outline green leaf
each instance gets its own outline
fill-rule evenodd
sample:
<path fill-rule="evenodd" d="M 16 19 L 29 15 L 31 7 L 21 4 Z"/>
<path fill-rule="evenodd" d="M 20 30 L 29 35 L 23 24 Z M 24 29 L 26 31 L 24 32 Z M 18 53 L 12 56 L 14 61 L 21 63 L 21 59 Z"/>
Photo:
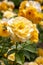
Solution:
<path fill-rule="evenodd" d="M 29 40 L 24 43 L 28 44 L 31 44 L 32 42 Z"/>
<path fill-rule="evenodd" d="M 33 53 L 36 53 L 36 49 L 37 49 L 34 44 L 29 44 L 25 46 L 24 45 L 24 50 L 26 50 Z"/>
<path fill-rule="evenodd" d="M 32 53 L 30 53 L 30 61 L 34 61 L 36 59 L 37 55 L 38 54 Z"/>
<path fill-rule="evenodd" d="M 23 51 L 25 57 L 29 60 L 30 60 L 30 55 L 28 51 Z"/>
<path fill-rule="evenodd" d="M 0 19 L 2 19 L 3 15 L 2 11 L 1 13 L 0 11 Z"/>
<path fill-rule="evenodd" d="M 11 46 L 11 49 L 16 49 L 16 45 L 15 44 Z"/>
<path fill-rule="evenodd" d="M 11 54 L 16 52 L 16 49 L 12 49 L 7 52 L 7 56 Z"/>
<path fill-rule="evenodd" d="M 18 51 L 22 49 L 22 45 L 20 43 L 19 45 L 18 43 L 17 48 Z"/>
<path fill-rule="evenodd" d="M 37 27 L 40 33 L 43 33 L 43 28 L 41 28 L 41 27 L 38 23 Z"/>
<path fill-rule="evenodd" d="M 3 57 L 3 54 L 7 53 L 7 52 L 9 49 L 9 47 L 10 49 L 12 45 L 10 37 L 5 38 L 7 37 L 0 37 L 0 57 L 2 55 Z"/>
<path fill-rule="evenodd" d="M 24 56 L 23 52 L 21 51 L 19 51 L 16 55 L 16 62 L 20 64 L 23 64 L 25 59 Z"/>
<path fill-rule="evenodd" d="M 15 13 L 19 13 L 17 12 L 20 10 L 16 9 L 14 11 Z M 17 17 L 17 16 L 16 15 L 16 17 Z"/>
<path fill-rule="evenodd" d="M 39 42 L 42 43 L 43 43 L 43 33 L 40 33 L 39 38 Z"/>
<path fill-rule="evenodd" d="M 42 29 L 40 25 L 37 25 L 39 32 L 39 43 L 43 43 L 43 27 Z"/>
<path fill-rule="evenodd" d="M 12 0 L 14 3 L 17 8 L 22 0 Z"/>
<path fill-rule="evenodd" d="M 25 42 L 22 42 L 21 45 L 23 47 L 27 45 L 32 44 L 30 40 L 29 40 Z"/>

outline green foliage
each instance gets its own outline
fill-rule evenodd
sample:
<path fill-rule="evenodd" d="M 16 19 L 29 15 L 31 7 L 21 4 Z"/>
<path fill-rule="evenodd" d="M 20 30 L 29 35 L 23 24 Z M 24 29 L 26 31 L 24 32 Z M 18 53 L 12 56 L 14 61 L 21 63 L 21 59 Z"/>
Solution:
<path fill-rule="evenodd" d="M 15 53 L 15 60 L 13 60 L 17 63 L 15 64 L 21 64 L 22 65 L 24 63 L 25 59 L 25 56 L 29 61 L 34 60 L 37 55 L 37 46 L 34 42 L 32 45 L 30 41 L 28 41 L 24 43 L 19 43 L 17 42 L 15 46 L 14 44 L 11 48 L 11 49 L 7 54 L 7 56 L 13 53 Z"/>
<path fill-rule="evenodd" d="M 39 43 L 43 43 L 43 29 L 40 25 L 36 26 L 38 27 L 39 33 Z"/>
<path fill-rule="evenodd" d="M 15 13 L 19 13 L 17 12 L 20 10 L 16 9 L 14 11 Z"/>
<path fill-rule="evenodd" d="M 18 53 L 17 51 L 16 58 L 16 63 L 22 64 L 23 63 L 24 63 L 25 58 L 23 52 L 24 51 L 19 51 Z"/>
<path fill-rule="evenodd" d="M 16 7 L 20 6 L 18 5 L 24 0 L 10 0 L 13 1 Z"/>
<path fill-rule="evenodd" d="M 11 46 L 12 44 L 11 45 L 11 40 L 8 36 L 7 38 L 5 37 L 0 37 L 0 56 L 4 56 L 2 55 L 5 54 Z"/>
<path fill-rule="evenodd" d="M 25 61 L 27 59 L 29 60 L 27 61 L 32 61 L 36 58 L 37 54 L 37 45 L 34 43 L 33 43 L 30 41 L 29 40 L 25 42 L 16 42 L 14 45 L 13 41 L 12 43 L 10 37 L 0 37 L 0 60 L 2 60 L 5 64 L 6 65 L 13 65 L 9 63 L 9 61 L 11 61 L 13 64 L 14 65 L 18 64 L 19 65 L 19 64 L 22 65 Z M 15 57 L 14 61 L 12 61 L 8 59 L 8 56 L 12 54 L 15 53 Z M 4 55 L 6 52 L 7 54 L 7 56 L 5 58 Z M 10 49 L 10 50 L 9 51 L 9 49 Z M 25 59 L 25 58 L 26 58 L 26 59 Z"/>
<path fill-rule="evenodd" d="M 43 29 L 40 25 L 36 26 L 38 27 L 39 33 L 39 42 L 37 46 L 39 47 L 37 48 L 43 48 Z"/>
<path fill-rule="evenodd" d="M 0 19 L 2 19 L 3 15 L 2 11 L 1 13 L 0 11 Z"/>

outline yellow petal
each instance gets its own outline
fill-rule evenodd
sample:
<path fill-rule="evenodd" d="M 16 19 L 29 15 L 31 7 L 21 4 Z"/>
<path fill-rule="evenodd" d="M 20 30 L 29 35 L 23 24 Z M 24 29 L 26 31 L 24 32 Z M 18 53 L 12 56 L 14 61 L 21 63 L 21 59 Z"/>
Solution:
<path fill-rule="evenodd" d="M 11 54 L 8 56 L 9 61 L 10 60 L 13 61 L 15 61 L 15 53 Z"/>

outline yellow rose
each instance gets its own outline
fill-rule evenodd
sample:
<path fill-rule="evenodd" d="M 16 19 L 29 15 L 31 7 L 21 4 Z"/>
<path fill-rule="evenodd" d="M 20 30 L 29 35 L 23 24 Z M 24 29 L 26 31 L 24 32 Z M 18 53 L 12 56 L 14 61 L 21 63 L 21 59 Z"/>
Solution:
<path fill-rule="evenodd" d="M 0 36 L 4 37 L 8 37 L 10 35 L 8 31 L 6 25 L 7 27 L 7 23 L 0 23 Z"/>
<path fill-rule="evenodd" d="M 35 62 L 31 62 L 27 65 L 39 65 Z"/>
<path fill-rule="evenodd" d="M 35 26 L 34 24 L 34 31 L 31 33 L 32 37 L 31 35 L 31 40 L 32 42 L 36 42 L 36 44 L 39 40 L 38 35 L 38 31 Z"/>
<path fill-rule="evenodd" d="M 1 10 L 6 11 L 8 9 L 7 2 L 6 4 L 3 0 L 3 2 L 1 2 L 1 7 L 0 5 Z"/>
<path fill-rule="evenodd" d="M 24 65 L 39 65 L 35 62 L 25 62 Z"/>
<path fill-rule="evenodd" d="M 38 53 L 36 53 L 40 56 L 43 56 L 43 49 L 42 48 L 38 48 L 38 52 L 37 50 Z"/>
<path fill-rule="evenodd" d="M 13 2 L 12 1 L 8 1 L 7 3 L 9 7 L 9 8 L 14 9 L 15 6 Z"/>
<path fill-rule="evenodd" d="M 38 65 L 43 65 L 43 57 L 39 56 L 41 57 L 37 57 L 35 61 Z"/>
<path fill-rule="evenodd" d="M 27 19 L 23 17 L 16 17 L 14 20 L 14 21 L 11 26 L 12 28 L 13 33 L 14 31 L 14 37 L 13 35 L 14 39 L 14 40 L 24 42 L 27 40 L 31 39 L 33 35 L 34 37 L 32 41 L 36 42 L 36 39 L 38 42 L 38 32 L 36 27 L 32 22 Z M 36 34 L 36 32 L 37 32 L 37 33 Z M 35 37 L 35 35 L 36 35 L 36 36 Z"/>
<path fill-rule="evenodd" d="M 10 11 L 5 11 L 3 15 L 3 17 L 8 18 L 14 17 L 14 13 Z"/>
<path fill-rule="evenodd" d="M 37 10 L 39 12 L 41 12 L 41 6 L 39 2 L 33 1 L 24 1 L 22 2 L 21 3 L 19 9 L 21 10 L 25 9 L 26 11 L 26 8 L 30 8 L 31 6 Z"/>
<path fill-rule="evenodd" d="M 9 10 L 12 11 L 13 10 L 15 6 L 13 2 L 11 1 L 3 0 L 5 1 L 0 2 L 0 9 L 1 11 L 5 11 Z"/>
<path fill-rule="evenodd" d="M 41 12 L 41 7 L 39 3 L 34 1 L 24 1 L 20 4 L 18 16 L 22 16 L 25 17 L 33 22 L 33 23 L 38 24 L 43 18 L 43 14 Z"/>
<path fill-rule="evenodd" d="M 14 61 L 15 59 L 15 53 L 13 53 L 9 55 L 8 58 L 9 60 Z"/>

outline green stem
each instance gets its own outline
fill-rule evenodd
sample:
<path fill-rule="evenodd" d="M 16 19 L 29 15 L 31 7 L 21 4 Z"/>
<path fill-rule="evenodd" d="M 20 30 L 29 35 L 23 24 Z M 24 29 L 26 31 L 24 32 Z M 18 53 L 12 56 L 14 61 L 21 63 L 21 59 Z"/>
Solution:
<path fill-rule="evenodd" d="M 15 61 L 13 65 L 17 65 L 16 60 L 17 48 L 18 43 L 16 41 L 16 48 L 15 57 Z"/>

